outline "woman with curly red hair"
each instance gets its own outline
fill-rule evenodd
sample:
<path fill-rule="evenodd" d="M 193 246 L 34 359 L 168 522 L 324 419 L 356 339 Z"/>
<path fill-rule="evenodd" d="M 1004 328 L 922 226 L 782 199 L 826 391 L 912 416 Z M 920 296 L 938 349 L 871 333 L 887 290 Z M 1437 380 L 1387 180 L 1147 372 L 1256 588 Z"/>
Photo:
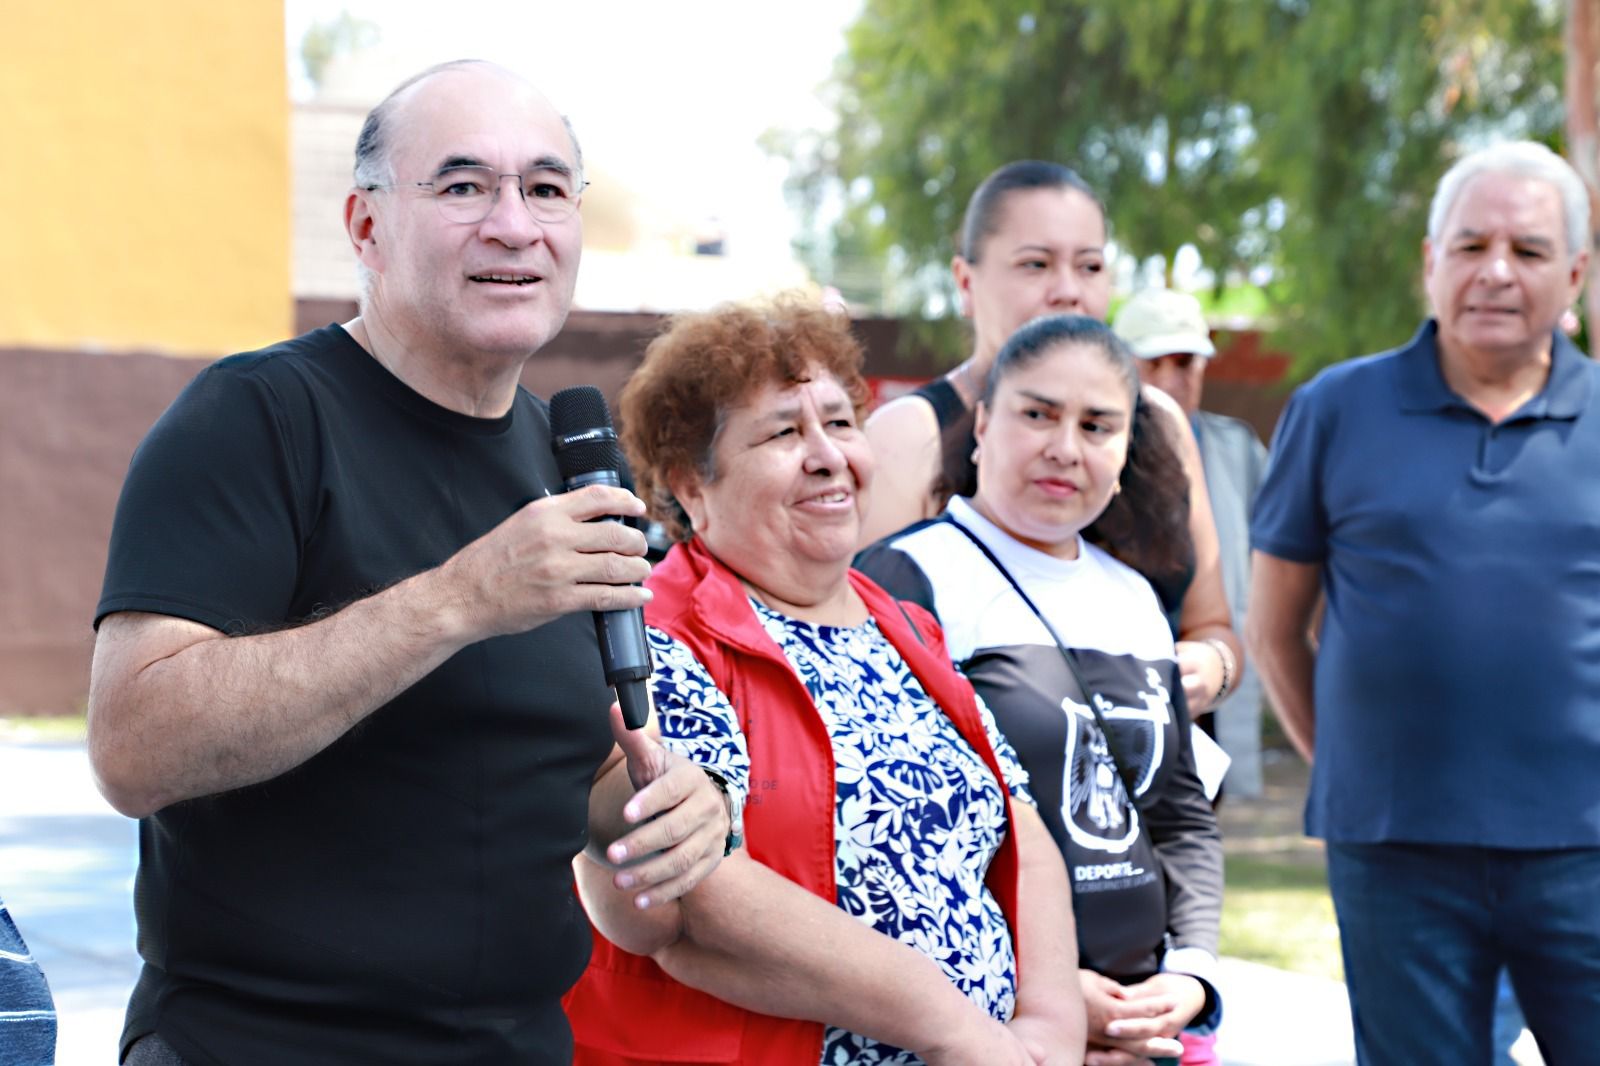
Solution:
<path fill-rule="evenodd" d="M 648 582 L 655 595 L 645 614 L 657 667 L 652 690 L 663 741 L 749 793 L 744 842 L 702 884 L 675 903 L 641 909 L 626 872 L 578 860 L 582 899 L 597 929 L 594 959 L 567 1002 L 580 1063 L 729 1062 L 758 1064 L 1079 1063 L 1085 1043 L 1069 887 L 1062 860 L 1028 796 L 1026 776 L 980 700 L 952 665 L 937 625 L 920 608 L 898 602 L 851 568 L 873 475 L 873 460 L 859 425 L 867 398 L 859 351 L 845 319 L 792 300 L 768 308 L 730 307 L 679 318 L 652 346 L 622 398 L 623 437 L 641 493 L 679 541 Z"/>

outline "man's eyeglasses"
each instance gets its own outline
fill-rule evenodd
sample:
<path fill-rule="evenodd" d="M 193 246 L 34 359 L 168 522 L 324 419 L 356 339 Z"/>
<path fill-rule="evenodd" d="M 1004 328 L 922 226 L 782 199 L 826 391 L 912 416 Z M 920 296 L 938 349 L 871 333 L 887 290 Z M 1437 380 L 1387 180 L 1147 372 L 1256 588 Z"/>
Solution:
<path fill-rule="evenodd" d="M 540 169 L 527 174 L 499 173 L 488 167 L 473 165 L 459 165 L 442 169 L 432 181 L 368 185 L 363 188 L 372 190 L 414 187 L 427 190 L 443 217 L 452 222 L 474 224 L 486 219 L 497 204 L 504 179 L 514 178 L 525 206 L 535 220 L 550 223 L 564 222 L 576 212 L 588 183 L 560 170 Z"/>

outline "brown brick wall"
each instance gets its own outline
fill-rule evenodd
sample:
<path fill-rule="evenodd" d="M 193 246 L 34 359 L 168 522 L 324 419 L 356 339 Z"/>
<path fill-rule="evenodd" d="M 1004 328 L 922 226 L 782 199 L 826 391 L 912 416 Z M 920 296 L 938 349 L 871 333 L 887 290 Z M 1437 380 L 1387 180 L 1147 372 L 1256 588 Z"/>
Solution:
<path fill-rule="evenodd" d="M 207 360 L 140 354 L 94 354 L 66 351 L 0 350 L 0 713 L 65 712 L 80 708 L 85 697 L 93 636 L 90 626 L 99 591 L 114 506 L 131 454 L 145 431 Z M 659 315 L 574 312 L 563 332 L 527 366 L 523 383 L 542 396 L 572 384 L 595 384 L 614 399 L 664 319 Z M 1216 360 L 1207 388 L 1207 407 L 1250 420 L 1266 439 L 1284 399 L 1278 389 L 1260 384 L 1263 357 L 1253 348 L 1243 348 L 1236 364 L 1232 347 Z M 892 320 L 858 322 L 858 332 L 868 350 L 868 372 L 895 378 L 934 374 L 934 363 L 895 355 L 898 327 Z M 355 306 L 341 301 L 306 301 L 297 310 L 297 326 L 307 329 L 351 318 Z"/>
<path fill-rule="evenodd" d="M 114 505 L 131 453 L 139 438 L 183 386 L 206 364 L 201 360 L 137 354 L 108 356 L 56 351 L 0 351 L 0 712 L 51 712 L 77 709 L 86 693 L 93 608 L 97 600 Z"/>

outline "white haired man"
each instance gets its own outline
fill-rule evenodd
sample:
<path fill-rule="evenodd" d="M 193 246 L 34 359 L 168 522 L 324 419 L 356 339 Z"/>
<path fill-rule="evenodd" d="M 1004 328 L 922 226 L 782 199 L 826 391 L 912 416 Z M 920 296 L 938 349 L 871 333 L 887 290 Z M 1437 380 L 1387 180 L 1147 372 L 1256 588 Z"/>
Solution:
<path fill-rule="evenodd" d="M 1504 966 L 1547 1062 L 1593 1061 L 1593 1022 L 1600 1014 L 1600 644 L 1600 372 L 1557 327 L 1580 292 L 1591 244 L 1587 192 L 1572 167 L 1538 144 L 1495 145 L 1464 157 L 1439 181 L 1422 247 L 1423 279 L 1433 316 L 1405 347 L 1329 368 L 1295 393 L 1281 420 L 1252 522 L 1253 574 L 1247 633 L 1255 661 L 1291 741 L 1314 763 L 1307 831 L 1324 839 L 1362 1063 L 1489 1063 L 1496 976 Z M 1307 636 L 1319 595 L 1326 604 L 1318 641 Z"/>

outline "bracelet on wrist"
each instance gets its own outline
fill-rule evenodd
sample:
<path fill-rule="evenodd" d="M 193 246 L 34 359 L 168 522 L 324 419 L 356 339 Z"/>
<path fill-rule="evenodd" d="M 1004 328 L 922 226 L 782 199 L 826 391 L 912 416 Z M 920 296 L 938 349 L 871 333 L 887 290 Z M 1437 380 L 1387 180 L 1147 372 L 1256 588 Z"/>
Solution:
<path fill-rule="evenodd" d="M 1218 654 L 1222 675 L 1220 685 L 1212 700 L 1213 704 L 1222 700 L 1231 690 L 1237 671 L 1237 662 L 1230 646 L 1219 638 L 1211 637 L 1203 641 Z"/>
<path fill-rule="evenodd" d="M 744 840 L 743 803 L 740 793 L 731 787 L 726 778 L 720 773 L 708 767 L 700 766 L 707 776 L 724 797 L 729 817 L 729 829 L 724 842 L 724 858 L 730 855 L 742 845 Z"/>

